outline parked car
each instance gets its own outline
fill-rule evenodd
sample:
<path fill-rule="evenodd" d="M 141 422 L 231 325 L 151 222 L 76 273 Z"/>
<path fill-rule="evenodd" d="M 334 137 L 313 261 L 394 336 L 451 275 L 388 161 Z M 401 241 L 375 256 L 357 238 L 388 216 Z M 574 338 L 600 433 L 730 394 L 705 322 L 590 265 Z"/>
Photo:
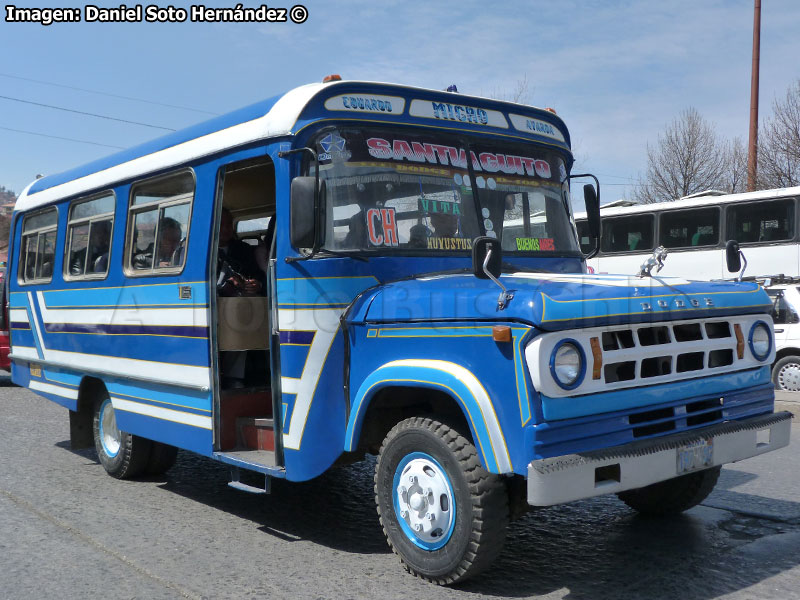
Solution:
<path fill-rule="evenodd" d="M 0 270 L 0 369 L 10 372 L 10 346 L 8 314 L 5 281 L 5 265 L 3 264 Z"/>
<path fill-rule="evenodd" d="M 773 300 L 772 316 L 774 321 L 774 326 L 776 350 L 776 358 L 772 368 L 772 379 L 777 390 L 800 391 L 800 279 L 791 279 L 777 279 L 782 282 L 775 285 L 774 280 L 765 282 L 765 291 Z"/>

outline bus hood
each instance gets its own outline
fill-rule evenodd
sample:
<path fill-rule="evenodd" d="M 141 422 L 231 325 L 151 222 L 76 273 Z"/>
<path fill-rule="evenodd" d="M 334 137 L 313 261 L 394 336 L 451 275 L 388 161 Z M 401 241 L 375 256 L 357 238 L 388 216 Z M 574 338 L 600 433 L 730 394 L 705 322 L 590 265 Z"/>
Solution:
<path fill-rule="evenodd" d="M 498 309 L 499 287 L 492 281 L 479 279 L 470 274 L 446 274 L 426 276 L 385 284 L 365 295 L 350 314 L 353 321 L 391 322 L 442 320 L 497 320 L 525 322 L 549 331 L 581 327 L 610 325 L 768 312 L 771 305 L 768 295 L 755 283 L 724 281 L 703 282 L 672 278 L 613 275 L 563 274 L 518 272 L 501 276 L 501 281 L 514 296 L 504 309 Z"/>

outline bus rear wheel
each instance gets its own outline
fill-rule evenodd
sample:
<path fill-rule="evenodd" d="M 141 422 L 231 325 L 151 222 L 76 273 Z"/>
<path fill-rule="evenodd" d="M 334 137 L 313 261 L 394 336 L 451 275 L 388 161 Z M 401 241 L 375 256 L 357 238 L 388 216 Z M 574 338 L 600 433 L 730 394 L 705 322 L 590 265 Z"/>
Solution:
<path fill-rule="evenodd" d="M 701 503 L 712 491 L 720 475 L 721 466 L 688 474 L 640 488 L 618 493 L 617 496 L 627 505 L 642 514 L 650 516 L 664 516 L 677 514 L 687 510 Z"/>
<path fill-rule="evenodd" d="M 508 495 L 503 479 L 482 469 L 474 445 L 452 427 L 430 418 L 415 417 L 400 422 L 386 436 L 378 457 L 375 476 L 376 503 L 381 524 L 390 546 L 399 557 L 407 571 L 425 580 L 442 585 L 457 583 L 475 575 L 487 568 L 501 551 L 504 542 L 508 520 Z"/>
<path fill-rule="evenodd" d="M 152 444 L 149 440 L 118 430 L 115 412 L 110 398 L 106 395 L 95 404 L 93 423 L 94 441 L 99 460 L 108 474 L 119 479 L 129 479 L 141 474 L 147 466 L 151 454 Z"/>

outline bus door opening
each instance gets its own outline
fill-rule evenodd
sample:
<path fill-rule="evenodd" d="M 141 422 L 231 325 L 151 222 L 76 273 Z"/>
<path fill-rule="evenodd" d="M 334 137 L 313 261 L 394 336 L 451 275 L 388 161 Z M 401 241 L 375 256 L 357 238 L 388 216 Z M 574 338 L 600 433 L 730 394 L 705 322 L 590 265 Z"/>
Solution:
<path fill-rule="evenodd" d="M 273 164 L 267 157 L 228 165 L 224 170 L 221 189 L 221 215 L 216 256 L 217 360 L 217 444 L 220 451 L 246 455 L 252 461 L 275 466 L 275 426 L 272 387 L 270 347 L 271 343 L 270 303 L 273 299 L 268 296 L 268 262 L 274 249 L 275 215 L 275 189 Z"/>

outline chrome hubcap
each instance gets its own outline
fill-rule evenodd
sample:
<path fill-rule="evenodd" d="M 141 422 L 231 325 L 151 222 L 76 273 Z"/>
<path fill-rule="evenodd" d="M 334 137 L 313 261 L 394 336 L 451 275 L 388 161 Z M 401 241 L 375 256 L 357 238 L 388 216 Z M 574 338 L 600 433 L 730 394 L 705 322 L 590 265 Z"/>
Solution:
<path fill-rule="evenodd" d="M 101 428 L 101 440 L 106 453 L 110 456 L 115 456 L 119 451 L 121 443 L 120 437 L 120 433 L 117 427 L 114 409 L 109 399 L 103 403 L 101 410 L 101 416 L 100 420 Z"/>
<path fill-rule="evenodd" d="M 796 363 L 790 363 L 783 366 L 778 373 L 778 382 L 780 389 L 790 391 L 800 391 L 800 364 Z"/>
<path fill-rule="evenodd" d="M 403 527 L 411 532 L 417 539 L 425 544 L 437 545 L 444 542 L 451 531 L 454 517 L 453 502 L 453 492 L 446 475 L 437 463 L 427 458 L 419 458 L 411 459 L 403 468 L 397 479 L 396 496 L 396 506 L 398 517 L 408 527 Z"/>

